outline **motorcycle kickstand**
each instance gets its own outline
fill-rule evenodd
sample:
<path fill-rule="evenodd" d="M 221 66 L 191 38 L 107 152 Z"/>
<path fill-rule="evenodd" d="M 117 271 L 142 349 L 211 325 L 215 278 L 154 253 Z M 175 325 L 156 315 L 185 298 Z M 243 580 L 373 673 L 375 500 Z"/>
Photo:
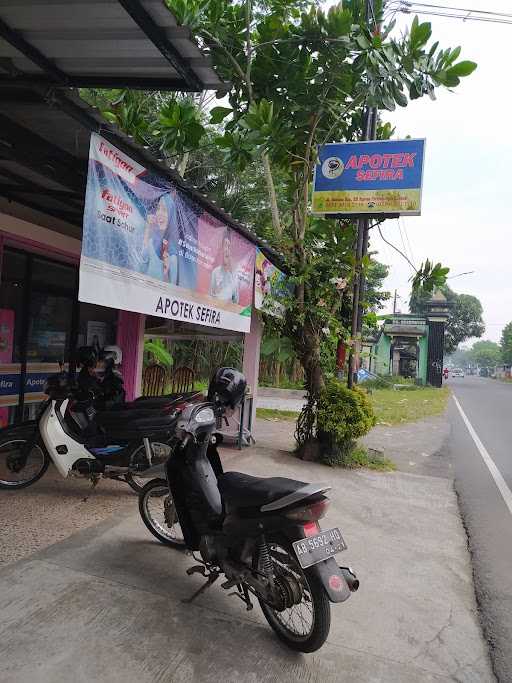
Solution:
<path fill-rule="evenodd" d="M 246 605 L 246 611 L 251 611 L 253 608 L 253 604 L 250 597 L 250 594 L 247 588 L 244 584 L 237 584 L 237 588 L 238 592 L 233 592 L 228 594 L 228 596 L 234 596 L 240 598 Z M 243 591 L 243 596 L 242 594 Z"/>
<path fill-rule="evenodd" d="M 190 604 L 205 591 L 219 578 L 220 574 L 217 572 L 211 572 L 208 576 L 206 582 L 197 590 L 193 594 L 190 598 L 182 599 L 182 603 L 186 604 Z M 188 574 L 194 573 L 187 571 Z M 194 570 L 198 568 L 190 568 Z"/>
<path fill-rule="evenodd" d="M 99 475 L 91 475 L 91 488 L 88 494 L 83 498 L 82 502 L 87 502 L 92 494 L 94 493 L 97 486 L 101 478 Z"/>

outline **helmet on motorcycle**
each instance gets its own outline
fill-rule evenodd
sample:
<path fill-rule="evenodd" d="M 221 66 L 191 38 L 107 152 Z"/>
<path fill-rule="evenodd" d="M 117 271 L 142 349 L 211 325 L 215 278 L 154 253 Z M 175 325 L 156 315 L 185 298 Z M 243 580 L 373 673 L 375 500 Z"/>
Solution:
<path fill-rule="evenodd" d="M 101 355 L 104 360 L 111 360 L 114 366 L 121 365 L 122 363 L 122 351 L 120 347 L 116 345 L 109 345 L 104 347 Z"/>
<path fill-rule="evenodd" d="M 242 401 L 246 392 L 247 383 L 244 375 L 235 369 L 226 367 L 222 367 L 215 372 L 210 381 L 208 392 L 208 400 L 214 402 L 218 402 L 227 407 L 236 408 Z"/>
<path fill-rule="evenodd" d="M 96 350 L 91 346 L 83 346 L 78 349 L 77 354 L 77 362 L 82 366 L 86 368 L 94 368 L 97 364 L 98 360 L 98 356 Z"/>

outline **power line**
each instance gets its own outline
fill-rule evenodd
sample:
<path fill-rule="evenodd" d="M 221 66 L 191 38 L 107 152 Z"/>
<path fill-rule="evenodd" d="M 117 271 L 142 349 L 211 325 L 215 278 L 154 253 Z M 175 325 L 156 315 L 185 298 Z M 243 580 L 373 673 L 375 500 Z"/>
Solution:
<path fill-rule="evenodd" d="M 459 8 L 452 6 L 446 6 L 442 5 L 430 4 L 426 3 L 402 0 L 403 4 L 419 6 L 428 8 L 443 9 L 453 11 L 455 10 L 463 12 L 481 14 L 502 17 L 512 18 L 512 13 L 508 13 L 498 12 L 486 10 L 478 10 L 466 8 Z"/>
<path fill-rule="evenodd" d="M 393 16 L 398 12 L 407 14 L 414 13 L 421 15 L 439 16 L 439 17 L 460 19 L 464 21 L 476 21 L 500 24 L 512 24 L 512 14 L 482 10 L 465 8 L 416 2 L 412 2 L 408 0 L 394 0 L 386 6 L 387 11 L 393 12 Z"/>

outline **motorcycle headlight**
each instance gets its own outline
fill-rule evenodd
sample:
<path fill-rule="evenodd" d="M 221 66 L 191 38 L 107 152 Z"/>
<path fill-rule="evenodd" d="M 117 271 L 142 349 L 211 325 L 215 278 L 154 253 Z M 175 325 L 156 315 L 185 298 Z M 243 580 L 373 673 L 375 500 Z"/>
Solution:
<path fill-rule="evenodd" d="M 197 424 L 203 424 L 215 422 L 215 415 L 212 408 L 206 407 L 200 410 L 194 415 L 194 419 Z"/>

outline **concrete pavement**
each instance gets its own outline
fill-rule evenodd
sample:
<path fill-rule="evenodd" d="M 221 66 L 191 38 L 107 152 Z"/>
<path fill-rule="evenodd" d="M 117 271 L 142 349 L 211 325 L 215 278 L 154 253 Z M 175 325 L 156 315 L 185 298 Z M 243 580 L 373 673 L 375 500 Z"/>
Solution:
<path fill-rule="evenodd" d="M 131 513 L 117 516 L 0 570 L 0 680 L 4 683 L 44 683 L 136 681 L 140 683 L 159 681 L 323 681 L 474 681 L 479 683 L 494 680 L 478 619 L 466 541 L 451 480 L 398 472 L 387 474 L 340 470 L 296 460 L 288 453 L 267 447 L 276 439 L 266 428 L 253 449 L 228 453 L 227 468 L 264 476 L 279 474 L 311 481 L 331 481 L 333 502 L 324 526 L 340 525 L 349 545 L 339 561 L 353 566 L 361 579 L 361 590 L 342 605 L 333 606 L 333 623 L 328 643 L 317 654 L 305 656 L 291 653 L 275 639 L 256 605 L 253 612 L 246 612 L 243 605 L 216 585 L 190 606 L 180 602 L 196 589 L 202 579 L 186 577 L 185 570 L 194 560 L 154 541 L 138 518 L 135 498 Z M 292 425 L 281 424 L 281 444 L 288 443 Z"/>

